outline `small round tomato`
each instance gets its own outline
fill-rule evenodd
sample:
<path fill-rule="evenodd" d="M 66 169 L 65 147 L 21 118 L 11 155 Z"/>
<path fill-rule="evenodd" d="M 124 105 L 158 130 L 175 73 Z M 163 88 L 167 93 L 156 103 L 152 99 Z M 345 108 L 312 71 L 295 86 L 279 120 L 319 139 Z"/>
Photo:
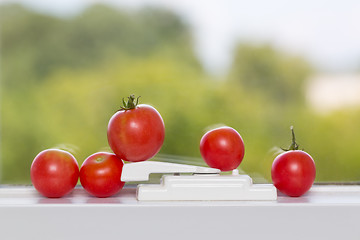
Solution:
<path fill-rule="evenodd" d="M 32 163 L 30 171 L 31 180 L 36 190 L 46 197 L 53 198 L 61 197 L 71 192 L 77 184 L 79 175 L 79 169 L 78 164 L 76 160 L 73 155 L 68 152 L 62 150 L 56 149 L 48 149 L 39 153 L 35 158 Z"/>
<path fill-rule="evenodd" d="M 205 161 L 210 167 L 219 169 L 222 171 L 230 171 L 235 169 L 239 166 L 243 159 L 244 155 L 244 143 L 242 138 L 238 132 L 234 129 L 230 127 L 221 127 L 209 131 L 202 136 L 200 143 L 200 151 L 202 156 Z"/>
<path fill-rule="evenodd" d="M 165 133 L 165 126 L 162 117 L 156 109 L 149 105 L 143 104 L 137 105 L 138 101 L 134 102 L 135 98 L 132 94 L 127 103 L 124 100 L 124 106 L 112 116 L 109 122 L 107 133 L 109 145 L 115 154 L 125 161 L 135 162 L 144 161 L 151 158 L 158 153 L 161 148 L 164 141 Z"/>
<path fill-rule="evenodd" d="M 291 150 L 278 155 L 275 159 L 272 166 L 271 170 L 272 180 L 276 188 L 283 193 L 289 196 L 296 197 L 300 196 L 307 192 L 311 187 L 315 179 L 316 173 L 315 165 L 314 161 L 310 155 L 303 151 L 299 150 Z"/>
<path fill-rule="evenodd" d="M 80 169 L 80 181 L 84 189 L 89 193 L 97 197 L 108 197 L 113 195 L 120 191 L 123 187 L 125 183 L 121 181 L 122 168 L 124 164 L 122 160 L 114 154 L 105 152 L 98 152 L 88 157 L 83 163 Z"/>
<path fill-rule="evenodd" d="M 289 196 L 294 197 L 298 197 L 302 195 L 308 191 L 312 186 L 316 176 L 316 172 L 315 163 L 311 156 L 307 153 L 298 149 L 298 146 L 295 141 L 295 137 L 294 133 L 293 128 L 291 128 L 292 132 L 293 140 L 290 148 L 276 157 L 272 165 L 271 172 L 272 180 L 276 188 L 281 192 Z"/>

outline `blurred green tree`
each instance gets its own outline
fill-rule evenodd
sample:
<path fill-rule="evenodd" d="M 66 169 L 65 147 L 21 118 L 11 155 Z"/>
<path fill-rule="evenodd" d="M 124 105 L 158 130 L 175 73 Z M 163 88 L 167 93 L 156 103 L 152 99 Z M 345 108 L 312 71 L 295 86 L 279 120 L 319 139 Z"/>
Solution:
<path fill-rule="evenodd" d="M 311 73 L 311 69 L 308 63 L 301 58 L 288 55 L 278 51 L 269 45 L 258 45 L 244 44 L 242 43 L 237 46 L 234 52 L 234 58 L 230 72 L 229 79 L 247 89 L 255 92 L 260 91 L 260 93 L 272 100 L 285 104 L 304 103 L 305 89 L 304 83 Z"/>
<path fill-rule="evenodd" d="M 187 61 L 198 68 L 202 68 L 192 49 L 192 40 L 187 25 L 183 23 L 179 17 L 168 11 L 150 8 L 146 8 L 138 11 L 128 12 L 101 5 L 92 6 L 84 11 L 81 15 L 68 19 L 61 19 L 32 12 L 18 5 L 6 5 L 0 7 L 1 35 L 1 42 L 3 65 L 3 86 L 11 85 L 17 88 L 25 84 L 32 84 L 30 80 L 41 81 L 54 71 L 63 68 L 88 68 L 122 54 L 141 57 L 145 57 L 158 51 L 163 51 L 176 56 L 183 61 Z"/>
<path fill-rule="evenodd" d="M 126 71 L 122 66 L 137 66 L 137 69 L 131 68 L 135 72 L 154 71 L 157 77 L 168 82 L 169 75 L 162 76 L 163 70 L 169 63 L 165 61 L 160 61 L 163 65 L 153 65 L 154 69 L 148 69 L 147 62 L 143 63 L 141 59 L 150 59 L 154 55 L 159 55 L 161 59 L 166 59 L 183 71 L 178 71 L 179 76 L 186 77 L 186 71 L 202 74 L 202 68 L 193 51 L 191 35 L 188 27 L 180 18 L 169 11 L 151 8 L 147 8 L 136 11 L 126 11 L 95 4 L 76 17 L 62 19 L 33 12 L 19 5 L 1 5 L 0 9 L 1 63 L 1 126 L 1 160 L 3 164 L 3 182 L 29 181 L 29 170 L 31 160 L 39 150 L 63 143 L 85 146 L 82 152 L 89 153 L 88 149 L 97 149 L 107 143 L 90 138 L 84 139 L 84 133 L 101 129 L 102 140 L 105 125 L 97 124 L 96 116 L 104 116 L 99 113 L 92 115 L 94 106 L 101 106 L 100 112 L 115 111 L 113 104 L 120 103 L 121 98 L 127 95 L 117 95 L 104 104 L 101 99 L 109 93 L 100 91 L 106 83 L 111 90 L 115 84 L 123 92 L 125 85 L 131 92 L 136 90 L 136 81 L 148 82 L 147 75 L 134 76 L 142 79 L 124 78 L 111 78 L 99 77 L 92 82 L 90 75 L 83 81 L 68 73 L 72 71 L 86 72 L 90 69 L 94 68 L 101 73 L 104 65 L 114 66 Z M 92 94 L 93 99 L 81 98 L 85 93 Z M 142 88 L 141 94 L 145 95 L 150 90 Z M 103 96 L 97 97 L 96 88 Z M 80 154 L 82 160 L 85 154 Z M 128 61 L 134 63 L 129 65 Z"/>

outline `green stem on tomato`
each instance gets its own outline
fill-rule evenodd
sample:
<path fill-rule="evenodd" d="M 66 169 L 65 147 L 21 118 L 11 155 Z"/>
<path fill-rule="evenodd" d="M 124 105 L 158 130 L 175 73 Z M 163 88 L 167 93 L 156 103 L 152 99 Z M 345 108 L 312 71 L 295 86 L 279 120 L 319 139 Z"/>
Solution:
<path fill-rule="evenodd" d="M 122 100 L 123 106 L 120 107 L 120 110 L 126 110 L 135 109 L 139 102 L 139 100 L 140 96 L 136 98 L 134 94 L 131 94 L 128 98 L 128 99 L 126 102 L 124 98 Z"/>
<path fill-rule="evenodd" d="M 299 145 L 296 142 L 295 134 L 294 131 L 294 127 L 292 126 L 290 127 L 292 135 L 292 140 L 291 144 L 288 149 L 281 148 L 282 150 L 287 151 L 293 150 L 297 150 L 299 149 Z"/>
<path fill-rule="evenodd" d="M 289 148 L 289 150 L 298 150 L 299 148 L 298 144 L 296 142 L 294 130 L 293 126 L 290 127 L 292 134 L 292 142 Z"/>

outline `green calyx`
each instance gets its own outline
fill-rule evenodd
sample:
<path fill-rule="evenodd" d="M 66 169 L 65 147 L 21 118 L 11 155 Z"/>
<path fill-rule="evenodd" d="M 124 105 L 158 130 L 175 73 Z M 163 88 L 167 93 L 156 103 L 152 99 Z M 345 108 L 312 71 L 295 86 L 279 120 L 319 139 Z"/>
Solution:
<path fill-rule="evenodd" d="M 127 101 L 123 98 L 122 100 L 123 106 L 120 107 L 120 110 L 128 110 L 135 109 L 139 102 L 139 100 L 140 96 L 136 98 L 134 94 L 132 94 L 129 96 Z"/>
<path fill-rule="evenodd" d="M 294 130 L 293 126 L 290 127 L 292 135 L 292 140 L 291 144 L 288 149 L 281 148 L 282 150 L 287 151 L 293 150 L 297 150 L 299 149 L 299 145 L 296 142 Z"/>

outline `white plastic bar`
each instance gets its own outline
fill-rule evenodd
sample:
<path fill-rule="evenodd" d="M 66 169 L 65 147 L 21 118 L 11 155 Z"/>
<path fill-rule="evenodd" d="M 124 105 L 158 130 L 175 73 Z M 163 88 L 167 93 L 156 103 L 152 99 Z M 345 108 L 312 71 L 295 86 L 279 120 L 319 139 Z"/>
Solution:
<path fill-rule="evenodd" d="M 239 200 L 272 201 L 277 200 L 277 192 L 275 187 L 271 184 L 252 184 L 252 179 L 247 175 L 221 175 L 201 174 L 203 175 L 177 176 L 170 176 L 172 175 L 163 176 L 162 180 L 160 184 L 139 184 L 137 190 L 137 199 L 141 201 L 212 201 L 230 201 Z"/>
<path fill-rule="evenodd" d="M 148 161 L 141 162 L 131 163 L 124 164 L 121 179 L 121 181 L 125 182 L 142 181 L 148 181 L 150 173 L 190 173 L 209 174 L 213 174 L 220 173 L 220 170 L 212 168 L 195 166 L 191 165 L 179 164 L 162 162 Z"/>

